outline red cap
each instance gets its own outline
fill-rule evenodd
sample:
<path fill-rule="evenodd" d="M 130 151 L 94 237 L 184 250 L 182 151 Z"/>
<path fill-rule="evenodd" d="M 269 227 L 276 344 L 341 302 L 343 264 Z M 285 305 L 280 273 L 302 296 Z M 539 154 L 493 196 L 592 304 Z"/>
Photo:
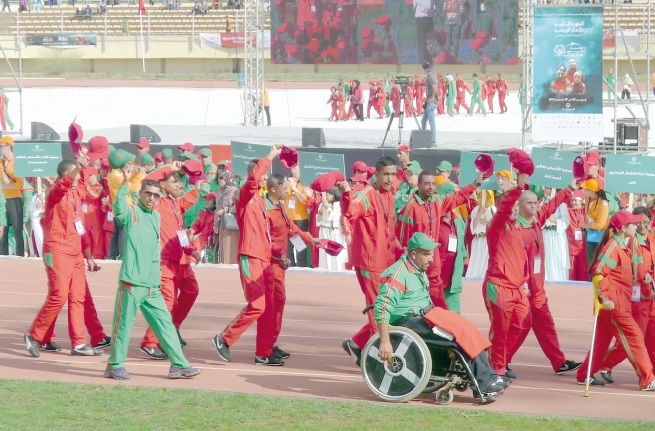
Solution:
<path fill-rule="evenodd" d="M 349 178 L 349 181 L 355 182 L 359 182 L 368 184 L 369 183 L 369 179 L 366 174 L 358 173 Z"/>
<path fill-rule="evenodd" d="M 344 176 L 341 172 L 333 171 L 322 175 L 318 177 L 312 182 L 310 186 L 314 191 L 321 192 L 328 191 L 332 189 L 338 182 L 344 181 Z"/>
<path fill-rule="evenodd" d="M 148 139 L 147 138 L 143 138 L 135 145 L 140 149 L 150 149 L 150 143 Z"/>
<path fill-rule="evenodd" d="M 157 182 L 165 181 L 169 177 L 175 173 L 170 166 L 165 166 L 158 169 L 148 174 L 145 178 L 147 180 L 153 180 Z"/>
<path fill-rule="evenodd" d="M 456 164 L 458 165 L 453 166 L 452 171 L 453 172 L 459 172 L 460 170 L 460 163 Z M 492 174 L 493 176 L 493 171 Z"/>
<path fill-rule="evenodd" d="M 574 160 L 573 162 L 572 169 L 573 177 L 577 180 L 581 181 L 585 179 L 586 175 L 585 162 L 581 156 L 577 156 Z"/>
<path fill-rule="evenodd" d="M 502 76 L 502 73 L 499 72 L 497 75 L 500 77 Z"/>
<path fill-rule="evenodd" d="M 87 157 L 92 161 L 96 161 L 99 159 L 108 159 L 109 153 L 109 144 L 107 138 L 103 136 L 94 136 L 89 140 L 88 145 L 88 150 Z"/>
<path fill-rule="evenodd" d="M 456 72 L 456 76 L 461 76 L 461 73 L 460 72 Z"/>
<path fill-rule="evenodd" d="M 589 151 L 586 156 L 585 158 L 585 162 L 589 165 L 600 165 L 601 159 L 601 157 L 599 153 L 595 151 Z"/>
<path fill-rule="evenodd" d="M 397 151 L 400 152 L 407 152 L 411 153 L 412 152 L 412 148 L 407 144 L 403 144 L 399 146 Z"/>
<path fill-rule="evenodd" d="M 367 172 L 369 168 L 363 161 L 357 161 L 352 165 L 352 169 L 353 173 L 362 172 Z"/>
<path fill-rule="evenodd" d="M 369 167 L 367 173 L 367 175 L 369 179 L 375 175 L 376 173 L 376 168 L 374 167 Z"/>
<path fill-rule="evenodd" d="M 68 134 L 69 140 L 73 153 L 77 153 L 80 149 L 80 145 L 82 141 L 83 136 L 83 132 L 81 126 L 75 123 L 75 118 L 72 124 L 71 122 L 68 130 Z"/>
<path fill-rule="evenodd" d="M 611 217 L 610 222 L 610 226 L 614 229 L 618 231 L 624 226 L 628 224 L 635 224 L 643 220 L 643 215 L 635 215 L 625 210 L 619 210 Z"/>
<path fill-rule="evenodd" d="M 509 160 L 513 168 L 517 170 L 518 174 L 526 174 L 530 176 L 534 173 L 534 164 L 531 158 L 528 154 L 521 150 L 516 148 L 511 148 L 513 149 L 508 150 Z"/>
<path fill-rule="evenodd" d="M 194 146 L 193 144 L 189 142 L 186 142 L 180 146 L 178 146 L 178 149 L 182 150 L 186 150 L 193 151 L 195 147 Z"/>
<path fill-rule="evenodd" d="M 483 173 L 483 178 L 489 178 L 494 174 L 495 162 L 491 156 L 487 154 L 479 154 L 476 158 L 474 162 L 476 168 L 479 172 Z"/>
<path fill-rule="evenodd" d="M 572 193 L 572 197 L 576 199 L 579 199 L 584 200 L 585 198 L 584 191 L 582 190 L 577 190 Z"/>
<path fill-rule="evenodd" d="M 337 256 L 345 248 L 337 242 L 330 240 L 326 239 L 322 239 L 317 243 L 317 247 L 324 249 L 329 256 Z"/>
<path fill-rule="evenodd" d="M 211 199 L 216 199 L 217 197 L 217 193 L 213 192 L 210 192 L 204 196 L 204 199 L 208 200 Z"/>
<path fill-rule="evenodd" d="M 279 159 L 282 165 L 287 169 L 291 169 L 299 163 L 299 158 L 297 149 L 294 147 L 283 146 L 280 154 Z"/>
<path fill-rule="evenodd" d="M 163 162 L 162 154 L 161 152 L 157 152 L 154 157 L 154 159 L 157 163 L 157 161 L 161 163 Z"/>
<path fill-rule="evenodd" d="M 204 173 L 204 169 L 202 164 L 199 160 L 190 159 L 183 162 L 182 169 L 190 176 L 198 176 L 202 173 Z"/>

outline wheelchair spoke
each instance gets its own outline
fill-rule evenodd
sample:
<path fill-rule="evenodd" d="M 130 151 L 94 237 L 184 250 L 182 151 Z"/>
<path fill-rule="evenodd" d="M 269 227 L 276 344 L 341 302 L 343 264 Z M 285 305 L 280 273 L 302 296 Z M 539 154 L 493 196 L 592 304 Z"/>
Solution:
<path fill-rule="evenodd" d="M 380 360 L 379 356 L 378 355 L 379 351 L 375 346 L 371 346 L 368 351 L 370 351 L 369 352 L 368 356 L 376 360 L 381 363 L 384 363 L 384 361 Z"/>
<path fill-rule="evenodd" d="M 388 394 L 391 384 L 393 380 L 393 376 L 387 374 L 386 373 L 380 385 L 379 390 L 382 393 L 386 395 Z"/>
<path fill-rule="evenodd" d="M 413 340 L 405 336 L 404 336 L 395 351 L 395 355 L 400 356 L 404 356 L 407 351 L 411 345 L 413 341 Z"/>
<path fill-rule="evenodd" d="M 413 384 L 415 386 L 417 386 L 420 382 L 420 377 L 418 376 L 412 371 L 405 367 L 403 369 L 400 374 Z"/>

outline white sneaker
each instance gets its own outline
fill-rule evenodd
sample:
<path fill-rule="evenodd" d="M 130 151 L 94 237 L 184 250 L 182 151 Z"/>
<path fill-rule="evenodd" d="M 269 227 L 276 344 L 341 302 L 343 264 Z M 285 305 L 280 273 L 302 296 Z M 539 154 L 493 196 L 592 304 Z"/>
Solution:
<path fill-rule="evenodd" d="M 655 380 L 653 380 L 653 381 L 649 383 L 649 385 L 641 389 L 644 391 L 655 391 Z"/>

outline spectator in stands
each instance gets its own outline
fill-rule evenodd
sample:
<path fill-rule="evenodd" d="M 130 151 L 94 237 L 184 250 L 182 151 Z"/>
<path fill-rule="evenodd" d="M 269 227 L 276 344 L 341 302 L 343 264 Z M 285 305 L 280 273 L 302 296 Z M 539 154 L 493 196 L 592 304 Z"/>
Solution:
<path fill-rule="evenodd" d="M 43 6 L 43 0 L 35 0 L 34 7 L 34 11 L 36 12 L 40 12 Z"/>
<path fill-rule="evenodd" d="M 204 13 L 201 6 L 201 3 L 197 0 L 196 0 L 192 10 L 191 13 L 191 15 L 204 15 L 205 11 Z"/>
<path fill-rule="evenodd" d="M 27 11 L 27 4 L 26 0 L 19 0 L 19 10 L 17 11 L 22 12 Z"/>
<path fill-rule="evenodd" d="M 227 33 L 231 33 L 232 31 L 232 27 L 233 19 L 228 16 L 226 16 L 226 31 Z"/>
<path fill-rule="evenodd" d="M 124 17 L 122 21 L 121 20 L 121 25 L 122 33 L 125 34 L 129 34 L 130 30 L 130 26 L 127 17 Z"/>
<path fill-rule="evenodd" d="M 74 17 L 71 18 L 71 20 L 80 20 L 80 21 L 84 19 L 84 13 L 81 6 L 79 7 L 77 7 L 75 13 Z"/>
<path fill-rule="evenodd" d="M 107 10 L 107 1 L 105 0 L 100 0 L 98 7 L 98 13 L 101 14 L 105 14 Z"/>
<path fill-rule="evenodd" d="M 4 12 L 6 8 L 8 12 L 11 12 L 9 0 L 3 0 L 3 7 L 2 12 Z"/>
<path fill-rule="evenodd" d="M 85 19 L 90 20 L 92 19 L 93 12 L 91 7 L 87 3 L 87 5 L 84 11 Z"/>

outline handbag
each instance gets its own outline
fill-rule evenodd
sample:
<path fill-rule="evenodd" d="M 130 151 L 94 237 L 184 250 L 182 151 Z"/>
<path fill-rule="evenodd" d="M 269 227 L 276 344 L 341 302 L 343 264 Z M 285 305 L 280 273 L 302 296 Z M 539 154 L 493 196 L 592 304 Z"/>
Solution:
<path fill-rule="evenodd" d="M 229 212 L 225 212 L 221 217 L 221 222 L 223 230 L 230 231 L 239 231 L 239 228 L 237 223 L 236 216 L 234 213 Z"/>
<path fill-rule="evenodd" d="M 599 243 L 602 238 L 602 236 L 604 231 L 600 230 L 587 229 L 587 242 L 595 243 Z"/>

